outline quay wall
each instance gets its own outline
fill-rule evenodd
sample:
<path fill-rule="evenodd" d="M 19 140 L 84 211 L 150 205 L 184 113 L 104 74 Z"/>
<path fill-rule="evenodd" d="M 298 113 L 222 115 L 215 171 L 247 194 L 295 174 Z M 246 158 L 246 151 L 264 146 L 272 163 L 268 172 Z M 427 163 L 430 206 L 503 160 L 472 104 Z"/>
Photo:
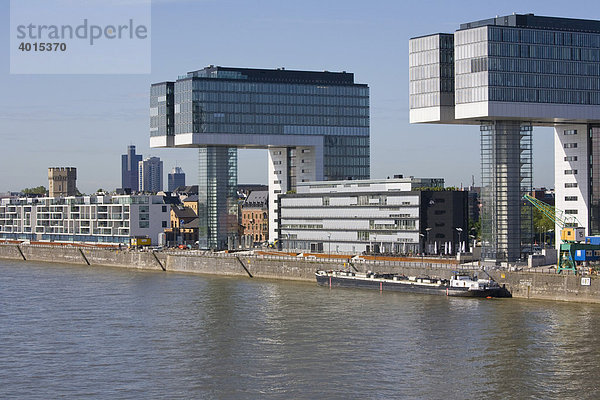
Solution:
<path fill-rule="evenodd" d="M 232 254 L 220 254 L 190 251 L 160 252 L 122 250 L 65 246 L 44 246 L 34 245 L 0 244 L 0 259 L 86 265 L 93 267 L 104 266 L 190 273 L 274 279 L 309 281 L 315 282 L 314 273 L 316 269 L 339 269 L 347 267 L 341 260 L 295 258 L 287 256 Z M 493 270 L 488 273 L 516 297 L 520 298 L 600 303 L 600 278 L 593 276 L 586 276 L 589 280 L 589 285 L 582 285 L 582 277 L 571 274 L 564 274 L 500 270 Z M 409 276 L 425 275 L 449 278 L 457 266 L 453 265 L 424 262 L 367 261 L 354 262 L 349 266 L 358 272 L 372 271 L 402 273 Z M 480 271 L 478 275 L 485 278 L 485 274 Z"/>

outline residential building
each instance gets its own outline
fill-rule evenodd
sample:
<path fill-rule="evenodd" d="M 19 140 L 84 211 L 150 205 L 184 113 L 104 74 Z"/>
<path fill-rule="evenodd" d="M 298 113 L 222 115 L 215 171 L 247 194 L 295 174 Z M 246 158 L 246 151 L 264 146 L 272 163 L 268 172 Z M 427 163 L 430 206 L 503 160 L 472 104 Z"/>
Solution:
<path fill-rule="evenodd" d="M 200 248 L 226 248 L 238 232 L 237 179 L 237 148 L 268 148 L 270 237 L 275 237 L 278 223 L 275 218 L 278 195 L 295 189 L 297 183 L 312 181 L 346 179 L 365 179 L 370 177 L 369 130 L 369 89 L 367 85 L 354 83 L 354 74 L 345 72 L 325 72 L 220 67 L 212 65 L 201 70 L 190 72 L 173 82 L 156 83 L 151 86 L 150 113 L 150 147 L 199 147 L 199 198 Z"/>
<path fill-rule="evenodd" d="M 531 14 L 513 14 L 462 24 L 454 34 L 442 33 L 412 38 L 409 43 L 410 95 L 410 123 L 472 124 L 480 126 L 482 163 L 482 257 L 500 261 L 514 261 L 520 258 L 522 246 L 532 243 L 531 207 L 521 201 L 522 196 L 532 190 L 532 126 L 551 126 L 555 128 L 555 176 L 556 206 L 576 216 L 589 234 L 600 234 L 600 21 L 539 16 Z"/>
<path fill-rule="evenodd" d="M 268 225 L 269 221 L 268 214 L 268 206 L 269 192 L 265 190 L 266 191 L 252 191 L 248 196 L 242 205 L 242 215 L 241 224 L 243 227 L 243 236 L 249 236 L 248 243 L 261 243 L 269 240 L 269 232 Z"/>
<path fill-rule="evenodd" d="M 157 157 L 150 157 L 139 162 L 139 192 L 156 193 L 163 190 L 163 162 Z"/>
<path fill-rule="evenodd" d="M 135 145 L 129 145 L 127 148 L 127 153 L 121 156 L 122 166 L 121 165 L 122 176 L 122 180 L 121 189 L 125 190 L 129 188 L 130 194 L 132 191 L 134 192 L 139 190 L 139 162 L 142 161 L 142 155 L 136 154 L 136 149 Z"/>
<path fill-rule="evenodd" d="M 8 198 L 0 200 L 0 238 L 6 239 L 57 242 L 74 242 L 116 244 L 129 244 L 132 237 L 150 237 L 153 244 L 157 244 L 159 233 L 169 226 L 169 207 L 164 204 L 163 196 L 149 195 L 137 195 L 115 196 L 103 195 L 97 196 L 47 198 Z"/>
<path fill-rule="evenodd" d="M 353 254 L 367 253 L 406 254 L 418 254 L 426 250 L 430 253 L 455 252 L 459 241 L 467 242 L 467 191 L 444 191 L 444 179 L 408 178 L 298 183 L 297 193 L 280 196 L 279 214 L 280 226 L 279 240 L 284 250 Z"/>
<path fill-rule="evenodd" d="M 185 186 L 185 174 L 180 167 L 174 167 L 168 175 L 168 192 L 172 192 L 179 187 Z"/>
<path fill-rule="evenodd" d="M 75 196 L 77 193 L 76 183 L 77 175 L 76 168 L 72 167 L 53 167 L 48 169 L 49 191 L 49 197 L 60 197 Z"/>
<path fill-rule="evenodd" d="M 167 243 L 170 245 L 187 245 L 194 246 L 198 238 L 198 218 L 196 212 L 191 208 L 184 205 L 172 205 L 170 213 L 170 228 L 165 229 Z"/>

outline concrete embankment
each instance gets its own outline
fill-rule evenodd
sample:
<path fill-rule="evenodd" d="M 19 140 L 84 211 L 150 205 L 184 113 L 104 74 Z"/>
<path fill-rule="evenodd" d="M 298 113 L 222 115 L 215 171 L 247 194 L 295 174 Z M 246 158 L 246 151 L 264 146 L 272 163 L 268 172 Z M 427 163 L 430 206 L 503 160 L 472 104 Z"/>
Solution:
<path fill-rule="evenodd" d="M 5 244 L 0 244 L 0 258 L 27 261 L 33 261 L 100 266 L 106 266 L 203 274 L 207 274 L 276 279 L 314 281 L 314 272 L 318 269 L 338 269 L 343 267 L 343 261 L 299 258 L 284 256 L 265 255 L 261 256 L 226 254 L 202 253 L 191 251 L 163 252 L 145 252 L 64 246 L 48 246 Z M 586 277 L 582 282 L 582 277 L 569 274 L 540 273 L 517 271 L 494 270 L 490 272 L 492 277 L 511 292 L 513 296 L 521 298 L 600 303 L 600 280 L 596 276 Z M 367 261 L 353 263 L 351 267 L 360 272 L 370 270 L 374 271 L 402 273 L 406 275 L 428 275 L 449 278 L 456 266 L 444 264 L 412 262 Z"/>

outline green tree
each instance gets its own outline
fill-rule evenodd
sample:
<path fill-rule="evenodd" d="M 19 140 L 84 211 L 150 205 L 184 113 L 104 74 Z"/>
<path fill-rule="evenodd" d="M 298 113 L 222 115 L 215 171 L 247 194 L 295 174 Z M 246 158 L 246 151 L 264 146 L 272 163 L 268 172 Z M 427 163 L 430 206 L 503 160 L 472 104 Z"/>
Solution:
<path fill-rule="evenodd" d="M 37 187 L 21 189 L 23 190 L 21 192 L 26 195 L 46 195 L 47 191 L 47 189 L 43 186 L 39 186 Z"/>
<path fill-rule="evenodd" d="M 555 228 L 554 222 L 549 218 L 542 213 L 541 211 L 534 207 L 533 210 L 533 221 L 535 237 L 538 238 L 540 243 L 544 242 L 545 235 L 551 230 Z"/>

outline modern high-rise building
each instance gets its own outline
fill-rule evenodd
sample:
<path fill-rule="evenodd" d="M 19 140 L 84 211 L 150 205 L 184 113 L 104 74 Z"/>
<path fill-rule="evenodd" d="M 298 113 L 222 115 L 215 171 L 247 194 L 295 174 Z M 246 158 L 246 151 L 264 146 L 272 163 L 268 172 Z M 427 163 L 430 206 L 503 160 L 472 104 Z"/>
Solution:
<path fill-rule="evenodd" d="M 129 189 L 136 192 L 139 188 L 139 172 L 138 170 L 139 166 L 139 162 L 142 161 L 142 155 L 136 154 L 135 145 L 129 145 L 127 149 L 127 153 L 121 156 L 122 164 L 122 182 L 121 187 L 124 189 Z"/>
<path fill-rule="evenodd" d="M 49 197 L 60 197 L 75 196 L 77 192 L 76 183 L 77 175 L 75 167 L 52 167 L 48 169 L 49 191 Z"/>
<path fill-rule="evenodd" d="M 150 157 L 139 162 L 139 191 L 142 192 L 155 193 L 163 190 L 163 162 L 157 157 Z"/>
<path fill-rule="evenodd" d="M 183 168 L 178 167 L 174 167 L 168 175 L 168 190 L 169 192 L 173 192 L 176 188 L 181 186 L 185 186 L 185 174 L 182 169 Z"/>
<path fill-rule="evenodd" d="M 409 45 L 410 87 L 410 123 L 474 124 L 481 127 L 482 196 L 482 237 L 484 257 L 501 261 L 514 261 L 520 257 L 522 246 L 531 240 L 531 208 L 521 201 L 522 195 L 532 190 L 532 126 L 551 126 L 555 128 L 555 169 L 556 207 L 576 216 L 590 234 L 600 234 L 600 21 L 515 14 L 463 24 L 454 34 L 435 34 L 411 39 Z"/>
<path fill-rule="evenodd" d="M 354 83 L 354 74 L 345 72 L 329 72 L 297 71 L 281 69 L 253 69 L 210 66 L 181 77 L 176 81 L 153 84 L 151 88 L 150 109 L 150 147 L 199 147 L 199 192 L 200 248 L 226 248 L 238 231 L 237 178 L 237 148 L 260 148 L 269 150 L 268 164 L 269 190 L 269 240 L 275 240 L 277 230 L 277 195 L 296 189 L 296 183 L 319 180 L 365 179 L 370 177 L 369 122 L 369 89 L 367 85 Z"/>

